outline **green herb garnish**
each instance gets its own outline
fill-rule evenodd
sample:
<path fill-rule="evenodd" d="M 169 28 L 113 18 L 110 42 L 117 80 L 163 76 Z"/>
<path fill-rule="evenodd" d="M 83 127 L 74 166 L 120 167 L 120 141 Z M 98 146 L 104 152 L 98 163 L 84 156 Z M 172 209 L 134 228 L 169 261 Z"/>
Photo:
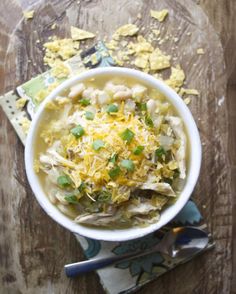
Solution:
<path fill-rule="evenodd" d="M 107 108 L 107 113 L 110 113 L 108 114 L 113 113 L 119 112 L 118 111 L 118 106 L 114 104 L 110 104 Z"/>
<path fill-rule="evenodd" d="M 111 200 L 111 198 L 112 194 L 108 191 L 104 191 L 106 190 L 102 191 L 101 191 L 97 199 L 98 199 L 99 202 L 107 202 Z"/>
<path fill-rule="evenodd" d="M 120 134 L 122 135 L 120 135 L 123 140 L 126 141 L 128 142 L 126 143 L 130 143 L 132 140 L 135 134 L 129 129 L 128 128 L 122 133 Z"/>
<path fill-rule="evenodd" d="M 109 162 L 112 162 L 114 164 L 116 162 L 118 158 L 118 154 L 114 154 L 109 160 Z"/>
<path fill-rule="evenodd" d="M 172 185 L 173 184 L 173 180 L 169 178 L 164 178 L 164 182 L 170 184 L 168 185 Z"/>
<path fill-rule="evenodd" d="M 114 167 L 113 169 L 109 170 L 108 175 L 109 173 L 109 175 L 113 180 L 115 178 L 120 174 L 121 170 L 119 166 Z"/>
<path fill-rule="evenodd" d="M 79 103 L 83 106 L 87 106 L 91 104 L 89 99 L 84 98 L 80 100 L 79 99 Z"/>
<path fill-rule="evenodd" d="M 141 111 L 146 111 L 147 109 L 147 104 L 146 103 L 142 103 L 136 102 L 136 104 L 137 108 Z"/>
<path fill-rule="evenodd" d="M 95 140 L 92 145 L 93 149 L 96 151 L 100 150 L 101 148 L 105 146 L 105 142 L 99 139 L 97 140 Z"/>
<path fill-rule="evenodd" d="M 166 153 L 165 149 L 161 146 L 159 148 L 155 150 L 155 155 L 158 157 L 163 157 L 161 156 L 166 155 Z"/>
<path fill-rule="evenodd" d="M 76 196 L 74 195 L 68 195 L 63 198 L 69 203 L 72 204 L 78 204 L 78 200 Z"/>
<path fill-rule="evenodd" d="M 61 188 L 65 188 L 70 186 L 72 183 L 72 182 L 69 176 L 67 175 L 61 175 L 63 176 L 59 176 L 57 179 L 57 183 Z"/>
<path fill-rule="evenodd" d="M 154 127 L 154 124 L 150 116 L 146 116 L 145 119 L 145 121 L 146 125 L 152 128 Z"/>
<path fill-rule="evenodd" d="M 140 145 L 134 148 L 136 149 L 133 150 L 133 154 L 138 155 L 140 155 L 144 149 L 144 146 L 140 146 Z"/>
<path fill-rule="evenodd" d="M 131 160 L 122 160 L 121 162 L 121 166 L 128 170 L 129 171 L 133 171 L 135 166 L 134 165 L 133 161 Z"/>
<path fill-rule="evenodd" d="M 83 182 L 82 181 L 79 187 L 78 186 L 78 191 L 81 192 L 83 192 L 86 187 L 86 184 Z"/>
<path fill-rule="evenodd" d="M 81 125 L 77 125 L 75 128 L 71 129 L 70 133 L 71 132 L 76 138 L 78 138 L 82 137 L 85 133 L 85 132 L 82 126 Z"/>
<path fill-rule="evenodd" d="M 93 112 L 87 111 L 85 113 L 85 118 L 88 120 L 93 120 L 95 115 Z"/>

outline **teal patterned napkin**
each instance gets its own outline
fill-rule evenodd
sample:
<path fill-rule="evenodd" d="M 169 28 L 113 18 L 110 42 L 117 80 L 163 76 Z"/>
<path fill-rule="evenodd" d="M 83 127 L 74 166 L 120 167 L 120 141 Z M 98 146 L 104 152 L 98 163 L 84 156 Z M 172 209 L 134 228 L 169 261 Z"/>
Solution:
<path fill-rule="evenodd" d="M 190 259 L 181 259 L 175 260 L 161 254 L 156 253 L 150 255 L 119 263 L 115 265 L 97 271 L 101 282 L 106 292 L 110 294 L 127 293 L 131 293 L 150 281 L 169 271 L 180 264 L 188 261 Z M 172 222 L 160 230 L 141 238 L 135 240 L 124 242 L 113 242 L 99 241 L 82 237 L 83 236 L 75 235 L 84 251 L 85 256 L 89 259 L 96 257 L 105 257 L 112 254 L 117 255 L 134 251 L 133 250 L 150 248 L 158 243 L 166 232 L 172 227 L 187 226 L 194 226 L 206 230 L 207 227 L 203 220 L 199 210 L 194 202 L 190 200 Z M 34 97 L 39 93 L 45 90 L 49 90 L 54 83 L 60 83 L 65 79 L 58 79 L 52 75 L 52 71 L 48 71 L 17 87 L 16 91 L 11 91 L 0 97 L 0 104 L 15 129 L 23 144 L 25 143 L 26 135 L 24 128 L 24 123 L 31 120 L 37 110 L 38 102 Z M 109 54 L 107 49 L 102 42 L 100 42 L 79 56 L 76 56 L 65 62 L 70 72 L 70 77 L 88 68 L 103 66 L 110 66 L 115 65 L 114 61 Z M 27 104 L 21 109 L 17 109 L 17 103 L 20 98 L 27 98 Z M 209 241 L 208 245 L 202 252 L 212 248 L 214 244 L 209 233 Z"/>
<path fill-rule="evenodd" d="M 133 292 L 152 280 L 158 277 L 179 265 L 188 261 L 190 259 L 173 259 L 165 255 L 159 253 L 155 253 L 147 256 L 138 258 L 131 260 L 118 263 L 117 265 L 108 267 L 97 271 L 104 289 L 110 294 L 125 293 L 129 293 Z M 179 214 L 166 226 L 159 230 L 144 237 L 130 241 L 122 242 L 114 242 L 100 241 L 86 238 L 76 235 L 76 237 L 80 243 L 84 251 L 85 255 L 88 259 L 93 258 L 104 257 L 112 254 L 119 255 L 135 251 L 139 249 L 144 250 L 150 248 L 159 242 L 167 231 L 174 227 L 191 226 L 198 227 L 205 230 L 206 226 L 203 221 L 201 214 L 195 203 L 190 199 Z M 209 242 L 207 247 L 203 251 L 213 248 L 214 244 L 209 233 Z"/>

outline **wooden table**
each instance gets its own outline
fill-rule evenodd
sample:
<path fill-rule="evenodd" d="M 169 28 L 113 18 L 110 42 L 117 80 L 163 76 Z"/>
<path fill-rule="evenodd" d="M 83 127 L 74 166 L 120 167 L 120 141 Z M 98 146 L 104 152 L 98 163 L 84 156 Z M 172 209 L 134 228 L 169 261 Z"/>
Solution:
<path fill-rule="evenodd" d="M 201 189 L 197 189 L 196 201 L 203 208 L 203 213 L 216 242 L 215 249 L 176 269 L 144 287 L 139 293 L 200 293 L 217 293 L 221 294 L 236 293 L 236 255 L 234 251 L 236 244 L 236 220 L 233 213 L 235 206 L 232 193 L 236 191 L 236 186 L 234 181 L 236 173 L 236 138 L 234 128 L 236 124 L 236 66 L 236 17 L 236 7 L 235 0 L 195 0 L 209 17 L 209 21 L 218 33 L 222 42 L 226 64 L 227 86 L 226 103 L 216 112 L 212 103 L 212 112 L 208 116 L 208 126 L 220 121 L 223 126 L 217 135 L 211 129 L 205 130 L 199 129 L 207 136 L 208 142 L 204 150 L 204 156 L 209 154 L 209 158 L 204 157 L 203 171 L 200 179 Z M 0 108 L 0 205 L 1 209 L 0 218 L 0 293 L 104 293 L 96 274 L 92 273 L 74 280 L 70 280 L 65 277 L 63 271 L 63 265 L 68 262 L 84 259 L 83 255 L 73 235 L 58 225 L 47 216 L 39 206 L 32 194 L 26 179 L 23 156 L 24 148 L 2 110 Z M 33 42 L 35 35 L 40 34 L 46 39 L 51 26 L 55 21 L 59 24 L 64 22 L 70 16 L 73 22 L 77 21 L 83 28 L 89 27 L 96 18 L 101 29 L 103 21 L 100 6 L 107 6 L 111 16 L 111 27 L 120 22 L 121 16 L 114 7 L 123 7 L 132 15 L 132 5 L 127 1 L 117 0 L 115 5 L 113 0 L 94 0 L 80 1 L 78 11 L 72 11 L 71 6 L 77 1 L 65 0 L 42 1 L 38 0 L 1 0 L 0 5 L 0 90 L 2 94 L 44 70 L 42 62 L 42 50 L 36 48 Z M 47 19 L 48 27 L 36 27 L 32 28 L 30 24 L 22 24 L 22 10 L 30 9 L 33 4 L 36 8 L 35 21 L 39 23 L 41 18 Z M 143 1 L 147 10 L 154 5 L 155 1 Z M 94 13 L 91 20 L 87 22 L 86 15 L 91 9 Z M 21 46 L 13 46 L 17 35 L 21 42 Z M 30 65 L 26 62 L 29 57 L 33 61 Z M 104 32 L 110 29 L 104 27 Z M 61 30 L 61 36 L 66 34 Z M 221 113 L 224 118 L 222 122 Z"/>

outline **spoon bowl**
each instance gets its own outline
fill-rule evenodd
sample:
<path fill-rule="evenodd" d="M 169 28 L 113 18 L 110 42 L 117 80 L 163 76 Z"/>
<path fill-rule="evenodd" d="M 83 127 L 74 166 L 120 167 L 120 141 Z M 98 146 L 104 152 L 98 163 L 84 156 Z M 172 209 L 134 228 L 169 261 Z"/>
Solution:
<path fill-rule="evenodd" d="M 97 258 L 75 263 L 69 264 L 64 267 L 66 275 L 69 277 L 74 277 L 80 274 L 95 270 L 120 262 L 130 260 L 136 258 L 145 256 L 153 253 L 158 252 L 165 254 L 173 258 L 186 260 L 195 255 L 204 249 L 207 245 L 209 240 L 207 232 L 195 227 L 178 227 L 172 229 L 168 232 L 167 232 L 159 243 L 151 248 L 143 251 L 138 250 L 134 252 L 120 255 L 110 256 L 103 258 Z"/>

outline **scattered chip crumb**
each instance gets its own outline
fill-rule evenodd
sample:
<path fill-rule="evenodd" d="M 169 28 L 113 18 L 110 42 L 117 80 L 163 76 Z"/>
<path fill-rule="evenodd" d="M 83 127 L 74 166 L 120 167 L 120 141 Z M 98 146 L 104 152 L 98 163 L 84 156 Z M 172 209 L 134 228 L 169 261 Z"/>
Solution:
<path fill-rule="evenodd" d="M 171 67 L 171 75 L 169 79 L 167 80 L 166 81 L 167 84 L 177 92 L 179 91 L 183 84 L 185 79 L 185 74 L 183 70 L 182 70 L 180 66 L 176 66 L 178 67 Z"/>
<path fill-rule="evenodd" d="M 167 16 L 168 14 L 168 10 L 166 9 L 164 9 L 160 11 L 150 10 L 151 17 L 152 17 L 158 20 L 159 22 L 163 22 Z"/>
<path fill-rule="evenodd" d="M 33 19 L 34 15 L 34 10 L 31 10 L 27 11 L 23 11 L 24 18 L 28 20 L 31 19 Z"/>
<path fill-rule="evenodd" d="M 182 88 L 181 90 L 183 94 L 189 95 L 193 95 L 198 96 L 201 94 L 195 89 L 188 89 Z"/>
<path fill-rule="evenodd" d="M 25 105 L 28 100 L 28 98 L 27 97 L 23 97 L 17 100 L 16 101 L 16 108 L 18 109 L 22 109 Z"/>
<path fill-rule="evenodd" d="M 61 60 L 66 60 L 75 55 L 78 53 L 79 46 L 79 42 L 76 41 L 76 42 L 71 39 L 58 39 L 54 37 L 54 38 L 50 39 L 53 41 L 47 42 L 44 44 L 44 48 L 46 48 L 46 50 L 44 58 L 44 63 L 52 67 L 57 59 Z"/>
<path fill-rule="evenodd" d="M 139 54 L 137 58 L 136 58 L 134 63 L 136 67 L 143 69 L 148 68 L 149 58 L 149 54 L 145 53 L 141 53 L 143 54 Z"/>
<path fill-rule="evenodd" d="M 40 41 L 38 38 L 36 41 L 37 44 L 41 42 Z"/>
<path fill-rule="evenodd" d="M 142 17 L 141 13 L 138 13 L 137 18 L 139 19 L 143 18 Z"/>
<path fill-rule="evenodd" d="M 69 76 L 70 72 L 69 68 L 64 64 L 65 63 L 59 60 L 56 60 L 53 67 L 52 66 L 51 72 L 52 76 L 53 76 L 60 79 L 63 78 L 65 78 Z"/>
<path fill-rule="evenodd" d="M 191 32 L 187 32 L 186 35 L 189 36 L 191 35 Z"/>
<path fill-rule="evenodd" d="M 174 41 L 176 44 L 179 40 L 179 38 L 175 37 L 174 40 Z"/>
<path fill-rule="evenodd" d="M 125 25 L 124 25 L 120 27 L 116 30 L 116 34 L 123 36 L 134 36 L 139 30 L 139 29 L 136 25 L 132 24 L 127 24 Z"/>
<path fill-rule="evenodd" d="M 152 32 L 156 37 L 160 35 L 160 30 L 156 29 L 152 29 Z"/>
<path fill-rule="evenodd" d="M 88 39 L 93 38 L 96 36 L 92 33 L 84 30 L 82 30 L 76 27 L 72 26 L 71 27 L 71 35 L 72 39 L 76 41 Z"/>
<path fill-rule="evenodd" d="M 153 70 L 160 70 L 171 67 L 170 66 L 170 56 L 164 55 L 160 49 L 158 48 L 156 48 L 150 55 L 149 59 L 150 65 L 150 69 Z"/>
<path fill-rule="evenodd" d="M 191 101 L 190 97 L 188 97 L 184 99 L 185 104 L 188 105 Z"/>
<path fill-rule="evenodd" d="M 203 55 L 205 53 L 203 49 L 204 48 L 198 48 L 197 51 L 198 56 L 199 55 Z"/>
<path fill-rule="evenodd" d="M 19 121 L 19 122 L 21 125 L 22 129 L 25 134 L 27 134 L 29 130 L 31 122 L 27 117 L 22 117 Z"/>
<path fill-rule="evenodd" d="M 57 25 L 58 24 L 54 23 L 51 25 L 51 29 L 53 30 L 56 29 Z"/>

